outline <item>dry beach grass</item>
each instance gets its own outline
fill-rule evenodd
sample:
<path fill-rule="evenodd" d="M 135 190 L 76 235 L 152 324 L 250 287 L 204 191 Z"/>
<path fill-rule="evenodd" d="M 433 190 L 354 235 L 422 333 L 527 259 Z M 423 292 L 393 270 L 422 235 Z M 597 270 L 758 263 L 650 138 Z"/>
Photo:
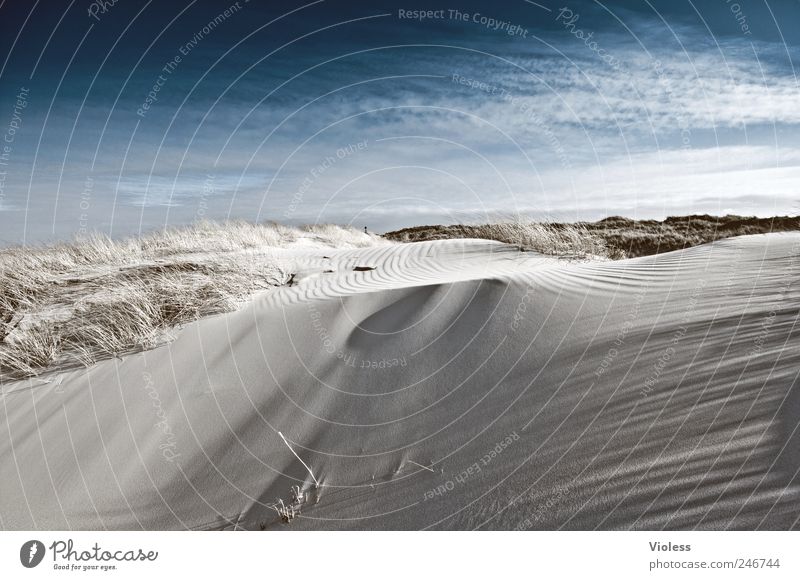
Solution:
<path fill-rule="evenodd" d="M 797 217 L 782 216 L 770 218 L 760 218 L 729 215 L 721 217 L 706 215 L 669 217 L 664 220 L 636 220 L 620 217 L 611 217 L 595 222 L 567 223 L 512 221 L 478 225 L 421 226 L 402 229 L 384 234 L 388 239 L 405 242 L 460 238 L 479 238 L 501 241 L 544 253 L 561 255 L 571 252 L 578 256 L 592 255 L 609 257 L 613 259 L 651 255 L 677 250 L 736 236 L 799 230 L 800 226 Z"/>
<path fill-rule="evenodd" d="M 168 338 L 168 329 L 201 317 L 233 310 L 242 300 L 258 291 L 286 284 L 292 277 L 292 263 L 274 252 L 302 238 L 327 247 L 362 247 L 381 242 L 379 238 L 352 229 L 329 225 L 313 226 L 296 229 L 275 224 L 225 223 L 202 222 L 188 227 L 169 229 L 119 241 L 97 234 L 66 243 L 42 247 L 14 247 L 0 251 L 0 375 L 9 379 L 34 375 L 54 365 L 74 363 L 90 364 L 103 358 L 154 346 Z"/>
<path fill-rule="evenodd" d="M 487 239 L 518 246 L 521 250 L 532 251 L 547 255 L 580 258 L 598 258 L 615 259 L 625 257 L 622 253 L 610 248 L 602 237 L 594 233 L 584 224 L 556 224 L 508 219 L 486 224 L 471 225 L 461 224 L 446 226 L 422 226 L 402 229 L 384 234 L 386 238 L 394 241 L 407 242 L 429 241 L 444 239 Z"/>

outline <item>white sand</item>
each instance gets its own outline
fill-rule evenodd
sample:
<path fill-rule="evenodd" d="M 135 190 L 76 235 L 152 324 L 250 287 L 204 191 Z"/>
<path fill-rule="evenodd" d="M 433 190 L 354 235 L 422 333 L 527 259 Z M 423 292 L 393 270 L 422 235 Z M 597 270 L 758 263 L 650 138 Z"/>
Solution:
<path fill-rule="evenodd" d="M 800 412 L 799 373 L 800 234 L 744 237 L 654 257 L 616 262 L 577 264 L 521 253 L 500 244 L 480 241 L 446 241 L 342 251 L 315 248 L 287 250 L 305 266 L 294 287 L 268 292 L 237 312 L 187 325 L 170 345 L 94 366 L 4 385 L 0 422 L 0 526 L 7 529 L 180 529 L 184 528 L 391 529 L 797 528 L 800 515 Z M 288 527 L 270 506 L 296 483 L 306 489 L 307 502 Z M 315 493 L 311 476 L 278 436 L 282 431 L 322 485 Z M 374 266 L 373 271 L 353 272 L 353 266 Z"/>

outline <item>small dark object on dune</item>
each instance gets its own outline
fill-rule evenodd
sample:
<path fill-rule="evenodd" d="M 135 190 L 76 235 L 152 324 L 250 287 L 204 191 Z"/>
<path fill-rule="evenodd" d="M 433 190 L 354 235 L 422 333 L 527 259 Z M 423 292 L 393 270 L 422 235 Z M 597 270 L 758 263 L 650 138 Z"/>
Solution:
<path fill-rule="evenodd" d="M 358 272 L 375 270 L 375 267 L 367 266 L 355 266 L 352 271 L 356 271 Z"/>

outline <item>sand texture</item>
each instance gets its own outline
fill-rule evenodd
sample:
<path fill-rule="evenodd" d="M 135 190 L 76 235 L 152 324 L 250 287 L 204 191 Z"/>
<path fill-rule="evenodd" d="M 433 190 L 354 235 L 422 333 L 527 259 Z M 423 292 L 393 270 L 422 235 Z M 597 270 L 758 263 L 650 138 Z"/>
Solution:
<path fill-rule="evenodd" d="M 293 285 L 261 294 L 241 309 L 184 326 L 169 345 L 93 365 L 4 384 L 0 417 L 0 526 L 6 529 L 697 529 L 797 529 L 800 516 L 800 393 L 797 380 L 800 369 L 800 234 L 743 236 L 681 251 L 621 261 L 568 261 L 521 251 L 501 243 L 474 240 L 448 240 L 347 250 L 293 249 L 292 260 L 301 265 Z M 293 485 L 301 487 L 296 516 L 289 524 L 281 522 L 278 499 L 290 505 Z"/>

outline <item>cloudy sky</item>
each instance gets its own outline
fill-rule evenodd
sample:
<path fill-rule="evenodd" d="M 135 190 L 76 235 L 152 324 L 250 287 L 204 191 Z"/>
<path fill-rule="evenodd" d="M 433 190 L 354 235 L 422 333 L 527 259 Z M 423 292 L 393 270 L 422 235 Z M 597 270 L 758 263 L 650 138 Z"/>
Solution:
<path fill-rule="evenodd" d="M 411 225 L 477 220 L 518 213 L 541 219 L 597 219 L 612 215 L 659 218 L 688 213 L 768 215 L 797 213 L 800 181 L 799 3 L 795 0 L 647 0 L 614 2 L 499 0 L 479 2 L 206 1 L 168 2 L 122 0 L 105 4 L 82 1 L 6 0 L 0 4 L 0 218 L 0 243 L 32 242 L 96 230 L 117 235 L 205 218 L 347 223 L 380 231 Z"/>

